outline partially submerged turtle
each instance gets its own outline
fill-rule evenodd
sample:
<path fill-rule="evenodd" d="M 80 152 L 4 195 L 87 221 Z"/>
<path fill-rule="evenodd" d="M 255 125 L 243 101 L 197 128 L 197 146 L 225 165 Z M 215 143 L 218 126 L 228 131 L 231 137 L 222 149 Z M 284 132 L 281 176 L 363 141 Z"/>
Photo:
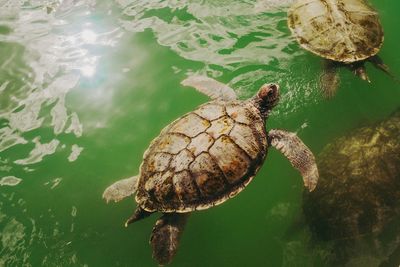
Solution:
<path fill-rule="evenodd" d="M 126 225 L 144 218 L 157 211 L 164 213 L 154 226 L 150 242 L 153 248 L 153 257 L 161 264 L 169 263 L 176 252 L 180 236 L 190 212 L 209 208 L 218 205 L 235 196 L 249 184 L 264 162 L 268 147 L 272 145 L 285 155 L 294 167 L 299 170 L 303 177 L 305 186 L 311 191 L 315 188 L 318 178 L 318 172 L 313 154 L 295 134 L 280 130 L 265 131 L 266 120 L 279 99 L 279 87 L 275 84 L 264 84 L 254 97 L 244 101 L 238 100 L 234 91 L 227 86 L 207 77 L 194 76 L 182 81 L 183 85 L 192 87 L 209 96 L 212 100 L 179 118 L 163 129 L 158 137 L 153 140 L 144 155 L 139 174 L 133 177 L 116 182 L 106 189 L 103 196 L 108 201 L 112 200 L 117 201 L 136 193 L 135 199 L 138 205 L 133 215 L 127 220 Z"/>
<path fill-rule="evenodd" d="M 325 71 L 321 78 L 321 82 L 323 93 L 328 97 L 333 96 L 336 90 L 339 80 L 337 73 L 337 67 L 346 66 L 362 79 L 370 82 L 364 64 L 367 61 L 372 62 L 374 66 L 390 75 L 388 68 L 377 55 L 383 43 L 384 35 L 382 27 L 379 18 L 378 13 L 363 0 L 298 0 L 291 7 L 288 12 L 288 25 L 292 33 L 303 48 L 325 59 L 324 64 Z"/>
<path fill-rule="evenodd" d="M 387 119 L 377 124 L 358 128 L 346 135 L 338 138 L 324 148 L 318 158 L 318 165 L 321 171 L 318 187 L 312 194 L 305 194 L 303 208 L 306 220 L 315 241 L 325 241 L 332 246 L 331 259 L 334 266 L 399 266 L 400 260 L 400 109 Z M 355 264 L 356 261 L 367 256 L 370 260 L 368 264 Z M 383 260 L 388 263 L 379 265 Z"/>

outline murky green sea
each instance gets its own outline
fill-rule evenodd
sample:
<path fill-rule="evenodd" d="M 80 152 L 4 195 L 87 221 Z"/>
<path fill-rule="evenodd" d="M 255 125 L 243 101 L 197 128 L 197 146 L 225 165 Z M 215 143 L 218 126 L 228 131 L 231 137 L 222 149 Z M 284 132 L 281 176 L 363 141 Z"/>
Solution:
<path fill-rule="evenodd" d="M 264 0 L 184 0 L 180 1 L 134 0 L 0 0 L 0 180 L 0 266 L 157 266 L 151 255 L 151 248 L 148 242 L 151 230 L 158 216 L 154 215 L 127 228 L 122 225 L 135 207 L 132 197 L 117 204 L 106 204 L 101 197 L 104 189 L 113 182 L 137 174 L 143 153 L 149 143 L 165 125 L 208 99 L 194 90 L 182 87 L 179 82 L 190 74 L 204 74 L 228 84 L 244 99 L 252 96 L 263 83 L 276 82 L 281 85 L 282 99 L 268 121 L 267 128 L 282 128 L 296 132 L 317 155 L 327 143 L 357 127 L 370 124 L 385 118 L 400 106 L 400 85 L 370 65 L 366 66 L 372 82 L 368 84 L 344 69 L 340 71 L 341 83 L 336 98 L 324 101 L 319 92 L 320 59 L 299 48 L 286 25 L 286 11 L 290 1 Z M 193 214 L 184 233 L 179 251 L 171 266 L 326 266 L 325 256 L 328 251 L 320 247 L 316 250 L 301 218 L 303 186 L 300 176 L 280 153 L 271 149 L 266 162 L 255 179 L 241 194 L 220 206 Z M 380 14 L 385 33 L 385 43 L 379 54 L 396 75 L 400 75 L 399 33 L 400 17 L 400 2 L 393 0 L 373 0 L 372 4 Z M 373 262 L 366 260 L 365 267 Z"/>

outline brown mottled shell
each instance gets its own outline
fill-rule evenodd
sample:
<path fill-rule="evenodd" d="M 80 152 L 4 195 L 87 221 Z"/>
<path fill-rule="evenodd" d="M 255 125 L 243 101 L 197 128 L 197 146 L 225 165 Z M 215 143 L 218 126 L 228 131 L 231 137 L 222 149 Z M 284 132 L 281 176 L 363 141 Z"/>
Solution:
<path fill-rule="evenodd" d="M 370 7 L 364 0 L 299 0 L 288 10 L 288 25 L 294 35 L 302 47 L 322 57 L 336 61 L 347 63 L 363 60 L 377 54 L 383 43 L 384 36 L 377 12 Z"/>
<path fill-rule="evenodd" d="M 168 125 L 152 143 L 144 155 L 136 200 L 141 207 L 147 211 L 182 212 L 204 209 L 217 205 L 236 195 L 250 182 L 266 157 L 267 145 L 265 123 L 256 107 L 248 101 L 244 102 L 238 101 L 230 102 L 214 101 L 203 105 L 194 111 L 187 114 Z"/>

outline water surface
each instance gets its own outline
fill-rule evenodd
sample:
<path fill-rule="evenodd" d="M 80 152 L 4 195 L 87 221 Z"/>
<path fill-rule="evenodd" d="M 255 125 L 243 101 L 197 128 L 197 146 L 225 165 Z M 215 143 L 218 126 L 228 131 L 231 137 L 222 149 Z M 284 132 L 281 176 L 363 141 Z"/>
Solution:
<path fill-rule="evenodd" d="M 286 10 L 291 1 L 245 0 L 202 1 L 66 0 L 0 0 L 0 266 L 155 266 L 148 241 L 157 214 L 126 229 L 122 224 L 134 209 L 133 199 L 129 199 L 117 204 L 106 205 L 101 197 L 104 188 L 114 181 L 137 174 L 145 148 L 165 125 L 208 99 L 196 91 L 180 86 L 180 81 L 190 74 L 205 74 L 231 85 L 242 99 L 252 96 L 264 82 L 278 82 L 281 86 L 282 98 L 268 122 L 268 128 L 282 128 L 296 132 L 316 154 L 331 140 L 357 127 L 383 119 L 400 105 L 400 86 L 381 72 L 367 66 L 372 83 L 363 82 L 346 70 L 341 70 L 342 81 L 337 96 L 329 101 L 323 100 L 318 91 L 318 80 L 321 72 L 320 59 L 299 48 L 286 25 Z M 304 238 L 288 236 L 289 231 L 300 218 L 303 188 L 301 178 L 280 153 L 271 150 L 267 160 L 257 177 L 240 195 L 219 207 L 196 213 L 190 219 L 178 253 L 172 266 L 295 266 L 313 257 L 319 259 L 316 264 L 324 267 L 324 250 L 315 251 L 308 249 Z M 396 75 L 400 75 L 400 58 L 397 48 L 400 38 L 397 27 L 400 23 L 397 11 L 400 7 L 396 1 L 375 1 L 371 3 L 379 11 L 385 32 L 385 42 L 380 54 Z"/>

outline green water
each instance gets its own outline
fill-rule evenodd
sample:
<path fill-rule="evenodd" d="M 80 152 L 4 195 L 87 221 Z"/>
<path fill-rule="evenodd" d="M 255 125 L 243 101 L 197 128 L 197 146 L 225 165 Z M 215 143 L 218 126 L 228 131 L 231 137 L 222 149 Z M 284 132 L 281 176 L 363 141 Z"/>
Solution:
<path fill-rule="evenodd" d="M 243 0 L 180 1 L 88 0 L 0 0 L 0 178 L 11 176 L 18 178 L 15 185 L 0 186 L 0 266 L 158 266 L 152 259 L 148 238 L 158 215 L 154 215 L 127 228 L 122 225 L 135 207 L 133 199 L 106 205 L 101 196 L 103 191 L 111 182 L 137 174 L 143 153 L 149 143 L 165 125 L 208 99 L 196 91 L 180 86 L 180 81 L 192 73 L 206 74 L 230 85 L 243 98 L 251 97 L 264 82 L 278 82 L 281 86 L 282 100 L 269 119 L 267 127 L 295 131 L 316 154 L 329 142 L 359 126 L 383 119 L 400 105 L 400 85 L 368 64 L 367 68 L 372 84 L 365 83 L 346 70 L 341 70 L 341 86 L 335 98 L 326 102 L 320 95 L 317 82 L 321 71 L 319 59 L 299 48 L 286 27 L 286 6 L 291 1 Z M 301 214 L 303 186 L 300 176 L 279 152 L 271 150 L 267 160 L 256 178 L 241 194 L 218 207 L 192 214 L 184 234 L 179 251 L 171 266 L 302 266 L 311 265 L 324 266 L 323 251 L 318 254 L 306 244 L 307 237 L 288 236 Z M 379 11 L 385 32 L 385 42 L 380 55 L 396 75 L 400 75 L 400 57 L 397 49 L 400 41 L 399 1 L 375 0 L 371 3 Z"/>

